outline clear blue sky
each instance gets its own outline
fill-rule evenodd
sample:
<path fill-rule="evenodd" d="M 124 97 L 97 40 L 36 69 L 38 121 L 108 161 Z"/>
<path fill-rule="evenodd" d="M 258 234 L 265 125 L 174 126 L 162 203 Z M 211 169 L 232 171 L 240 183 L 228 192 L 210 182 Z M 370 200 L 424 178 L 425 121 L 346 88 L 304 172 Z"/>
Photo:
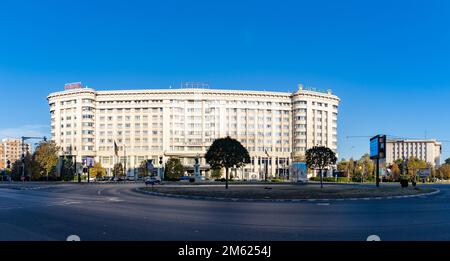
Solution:
<path fill-rule="evenodd" d="M 0 136 L 20 136 L 26 134 L 49 134 L 49 116 L 46 97 L 49 92 L 61 90 L 66 82 L 81 81 L 86 85 L 98 89 L 166 88 L 170 85 L 177 86 L 183 81 L 202 81 L 210 83 L 211 88 L 226 88 L 289 91 L 295 90 L 298 83 L 325 89 L 331 88 L 342 100 L 339 119 L 339 145 L 340 157 L 359 156 L 368 150 L 368 141 L 364 139 L 346 139 L 350 135 L 373 135 L 381 133 L 405 137 L 428 137 L 450 140 L 449 102 L 450 98 L 450 1 L 384 1 L 331 0 L 307 1 L 158 1 L 37 1 L 5 0 L 0 9 L 0 85 L 1 93 Z M 444 147 L 444 157 L 450 157 L 449 142 Z"/>

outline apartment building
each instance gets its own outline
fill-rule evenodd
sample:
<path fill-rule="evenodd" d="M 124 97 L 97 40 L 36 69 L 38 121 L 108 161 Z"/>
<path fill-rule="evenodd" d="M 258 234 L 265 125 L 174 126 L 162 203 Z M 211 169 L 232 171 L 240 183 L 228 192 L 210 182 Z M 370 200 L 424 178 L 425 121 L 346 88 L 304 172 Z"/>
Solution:
<path fill-rule="evenodd" d="M 135 175 L 141 162 L 151 158 L 157 167 L 160 156 L 165 161 L 171 157 L 179 157 L 188 170 L 193 166 L 195 157 L 200 157 L 201 169 L 204 174 L 209 170 L 208 166 L 202 157 L 215 139 L 228 136 L 238 140 L 250 151 L 251 163 L 236 171 L 235 175 L 249 179 L 260 179 L 265 171 L 265 164 L 269 166 L 269 175 L 274 176 L 287 172 L 290 162 L 303 158 L 307 149 L 317 145 L 323 145 L 337 151 L 337 122 L 339 98 L 328 91 L 320 91 L 300 86 L 296 92 L 278 92 L 197 88 L 99 91 L 89 88 L 68 88 L 64 91 L 52 93 L 48 96 L 50 110 L 52 139 L 61 147 L 61 154 L 76 155 L 78 162 L 87 157 L 93 157 L 110 171 L 116 162 L 126 162 L 128 175 Z M 114 142 L 119 146 L 119 156 L 115 156 Z"/>
<path fill-rule="evenodd" d="M 19 139 L 3 139 L 0 144 L 0 169 L 5 169 L 7 165 L 7 163 L 8 159 L 11 163 L 11 164 L 15 162 L 17 160 L 21 159 L 22 153 L 22 141 Z M 23 147 L 25 154 L 31 153 L 31 147 L 29 144 L 25 143 Z"/>

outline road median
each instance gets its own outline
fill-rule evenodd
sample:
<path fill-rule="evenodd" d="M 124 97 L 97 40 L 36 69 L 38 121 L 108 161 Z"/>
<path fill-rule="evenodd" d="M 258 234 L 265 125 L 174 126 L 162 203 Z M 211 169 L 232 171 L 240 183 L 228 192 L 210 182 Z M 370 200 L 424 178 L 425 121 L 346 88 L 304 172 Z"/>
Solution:
<path fill-rule="evenodd" d="M 378 188 L 374 187 L 350 186 L 340 185 L 331 185 L 327 186 L 322 189 L 315 185 L 286 185 L 234 186 L 230 186 L 228 190 L 221 186 L 161 186 L 137 188 L 138 192 L 152 195 L 191 199 L 231 201 L 246 201 L 244 202 L 254 201 L 291 202 L 339 200 L 370 200 L 408 198 L 433 195 L 439 193 L 438 189 L 430 187 L 414 187 L 405 188 L 390 186 L 382 187 Z"/>

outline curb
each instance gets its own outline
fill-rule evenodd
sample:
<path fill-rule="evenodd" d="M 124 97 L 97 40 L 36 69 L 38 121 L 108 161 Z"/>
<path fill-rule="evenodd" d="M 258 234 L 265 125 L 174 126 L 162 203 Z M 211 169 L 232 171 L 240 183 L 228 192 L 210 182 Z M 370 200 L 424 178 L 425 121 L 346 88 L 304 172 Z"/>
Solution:
<path fill-rule="evenodd" d="M 225 202 L 270 202 L 293 203 L 313 202 L 336 201 L 362 201 L 379 200 L 402 199 L 419 197 L 430 196 L 435 195 L 441 192 L 438 188 L 436 191 L 427 193 L 411 195 L 394 196 L 378 197 L 352 198 L 325 199 L 259 199 L 237 198 L 209 197 L 210 196 L 194 196 L 171 194 L 148 191 L 141 188 L 135 188 L 134 191 L 140 193 L 155 196 L 186 199 L 197 200 L 222 201 Z"/>
<path fill-rule="evenodd" d="M 4 187 L 5 189 L 18 190 L 23 191 L 36 190 L 40 190 L 45 189 L 52 188 L 52 186 L 43 186 L 39 187 Z"/>

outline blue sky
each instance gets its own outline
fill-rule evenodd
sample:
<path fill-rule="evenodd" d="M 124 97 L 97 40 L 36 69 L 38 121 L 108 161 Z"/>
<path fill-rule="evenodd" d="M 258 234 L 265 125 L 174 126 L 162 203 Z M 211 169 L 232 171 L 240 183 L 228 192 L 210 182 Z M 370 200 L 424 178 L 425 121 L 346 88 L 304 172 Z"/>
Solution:
<path fill-rule="evenodd" d="M 427 137 L 450 140 L 449 102 L 450 98 L 450 1 L 399 1 L 352 1 L 348 0 L 334 1 L 170 1 L 37 1 L 5 0 L 0 7 L 0 86 L 2 97 L 0 104 L 0 137 L 49 134 L 49 116 L 46 97 L 49 92 L 61 90 L 66 82 L 81 81 L 86 85 L 98 89 L 165 88 L 178 85 L 184 81 L 207 81 L 212 88 L 294 91 L 298 83 L 323 89 L 330 89 L 342 99 L 339 118 L 339 157 L 359 156 L 369 149 L 367 139 L 346 139 L 352 135 L 370 136 L 380 133 L 404 137 L 420 138 Z M 444 143 L 444 157 L 450 157 L 449 143 Z"/>

